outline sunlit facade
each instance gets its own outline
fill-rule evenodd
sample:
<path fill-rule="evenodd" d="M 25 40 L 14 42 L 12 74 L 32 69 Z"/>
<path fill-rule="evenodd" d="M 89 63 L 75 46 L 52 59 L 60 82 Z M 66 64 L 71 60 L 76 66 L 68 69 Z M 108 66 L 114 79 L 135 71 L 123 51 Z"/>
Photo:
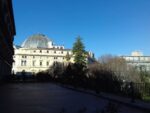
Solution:
<path fill-rule="evenodd" d="M 52 40 L 49 39 L 49 38 L 42 34 L 35 34 L 25 40 L 21 46 L 16 46 L 14 47 L 15 49 L 14 61 L 13 68 L 12 72 L 15 74 L 21 74 L 21 72 L 25 71 L 25 72 L 30 74 L 37 73 L 41 71 L 45 71 L 46 70 L 50 67 L 55 63 L 59 62 L 65 65 L 66 64 L 69 62 L 74 62 L 74 60 L 71 49 L 65 49 L 64 46 L 58 46 L 53 44 Z M 93 53 L 89 52 L 89 55 L 92 60 L 94 57 Z M 66 56 L 68 56 L 70 57 L 70 61 L 66 60 Z"/>

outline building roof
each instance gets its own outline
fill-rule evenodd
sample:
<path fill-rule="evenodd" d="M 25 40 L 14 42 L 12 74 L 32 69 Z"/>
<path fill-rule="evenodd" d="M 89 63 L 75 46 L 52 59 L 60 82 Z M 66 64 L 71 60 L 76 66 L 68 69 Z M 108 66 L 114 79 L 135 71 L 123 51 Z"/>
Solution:
<path fill-rule="evenodd" d="M 21 46 L 21 47 L 26 48 L 48 48 L 52 47 L 53 43 L 52 42 L 49 38 L 42 34 L 37 34 L 33 35 L 26 39 Z"/>

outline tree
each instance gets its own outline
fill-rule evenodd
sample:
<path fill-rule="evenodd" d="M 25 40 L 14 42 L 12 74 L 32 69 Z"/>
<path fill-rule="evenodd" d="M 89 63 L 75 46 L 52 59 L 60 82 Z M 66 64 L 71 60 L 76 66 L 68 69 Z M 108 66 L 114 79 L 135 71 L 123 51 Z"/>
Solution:
<path fill-rule="evenodd" d="M 83 67 L 87 66 L 86 65 L 86 55 L 87 51 L 86 53 L 85 48 L 80 36 L 79 35 L 76 39 L 76 41 L 73 46 L 72 52 L 73 52 L 75 64 L 79 65 Z"/>
<path fill-rule="evenodd" d="M 146 70 L 146 66 L 140 65 L 139 68 L 140 77 L 142 82 L 146 83 L 150 83 L 150 72 Z"/>
<path fill-rule="evenodd" d="M 67 51 L 67 53 L 65 57 L 66 61 L 69 62 L 71 58 L 71 57 Z"/>
<path fill-rule="evenodd" d="M 141 81 L 140 78 L 138 70 L 135 69 L 132 65 L 128 65 L 125 59 L 124 59 L 120 57 L 109 55 L 104 55 L 99 58 L 99 63 L 101 63 L 105 69 L 112 71 L 118 79 L 123 80 L 129 81 L 130 83 L 130 81 L 135 82 L 139 82 Z"/>
<path fill-rule="evenodd" d="M 64 67 L 63 63 L 59 62 L 54 62 L 52 66 L 47 70 L 47 73 L 51 75 L 51 77 L 55 79 L 60 78 L 61 78 L 64 71 Z"/>
<path fill-rule="evenodd" d="M 73 74 L 74 72 L 73 76 L 74 80 L 73 78 L 75 84 L 75 88 L 76 86 L 80 86 L 84 85 L 84 83 L 86 79 L 86 75 L 87 69 L 86 65 L 87 51 L 86 53 L 85 48 L 80 36 L 79 35 L 76 39 L 76 41 L 73 46 L 72 53 L 73 51 L 74 61 L 76 63 L 74 63 L 72 67 L 73 67 Z"/>

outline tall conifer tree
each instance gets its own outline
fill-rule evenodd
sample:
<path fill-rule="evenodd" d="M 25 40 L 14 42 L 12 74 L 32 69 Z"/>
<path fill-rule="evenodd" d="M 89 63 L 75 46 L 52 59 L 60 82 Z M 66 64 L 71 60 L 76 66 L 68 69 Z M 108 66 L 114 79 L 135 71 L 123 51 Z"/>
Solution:
<path fill-rule="evenodd" d="M 80 36 L 79 35 L 76 39 L 76 41 L 73 46 L 72 52 L 73 52 L 75 64 L 79 65 L 81 67 L 85 67 L 86 65 L 86 54 L 85 47 Z"/>

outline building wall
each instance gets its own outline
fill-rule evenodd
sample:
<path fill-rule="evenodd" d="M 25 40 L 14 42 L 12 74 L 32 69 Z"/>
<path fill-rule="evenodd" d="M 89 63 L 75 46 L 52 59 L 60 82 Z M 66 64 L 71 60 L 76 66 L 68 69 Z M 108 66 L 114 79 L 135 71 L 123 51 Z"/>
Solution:
<path fill-rule="evenodd" d="M 122 56 L 127 62 L 128 64 L 136 67 L 140 70 L 142 69 L 143 70 L 150 71 L 150 56 Z"/>
<path fill-rule="evenodd" d="M 19 48 L 17 49 L 16 47 L 15 51 L 14 60 L 15 61 L 13 65 L 13 71 L 15 74 L 20 73 L 24 70 L 25 70 L 25 72 L 33 73 L 37 73 L 38 72 L 47 70 L 48 68 L 54 64 L 54 62 L 67 63 L 66 59 L 65 58 L 68 52 L 70 56 L 72 54 L 71 50 L 67 49 L 43 49 L 45 48 L 41 49 L 35 48 L 36 49 L 23 48 Z M 70 60 L 70 62 L 73 62 L 73 56 Z"/>
<path fill-rule="evenodd" d="M 31 74 L 41 72 L 39 71 L 44 71 L 51 67 L 54 63 L 55 62 L 59 62 L 64 64 L 65 66 L 68 62 L 74 63 L 74 56 L 72 54 L 72 50 L 68 49 L 60 48 L 39 48 L 21 48 L 23 47 L 16 48 L 15 46 L 15 52 L 14 59 L 13 68 L 12 70 L 14 74 L 21 74 L 24 70 L 27 73 Z M 89 58 L 87 58 L 87 62 L 90 63 L 93 61 L 90 59 L 94 59 L 94 56 L 92 52 L 89 52 Z M 69 53 L 70 59 L 71 60 L 67 61 L 66 58 L 66 57 Z"/>
<path fill-rule="evenodd" d="M 0 0 L 0 80 L 4 79 L 2 78 L 7 78 L 7 75 L 10 75 L 11 73 L 13 58 L 14 51 L 13 47 L 13 43 L 15 32 L 14 15 L 13 17 L 12 1 L 10 0 Z"/>

